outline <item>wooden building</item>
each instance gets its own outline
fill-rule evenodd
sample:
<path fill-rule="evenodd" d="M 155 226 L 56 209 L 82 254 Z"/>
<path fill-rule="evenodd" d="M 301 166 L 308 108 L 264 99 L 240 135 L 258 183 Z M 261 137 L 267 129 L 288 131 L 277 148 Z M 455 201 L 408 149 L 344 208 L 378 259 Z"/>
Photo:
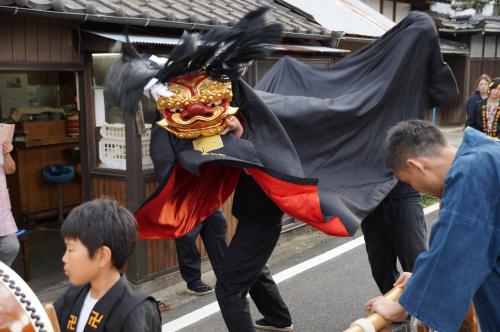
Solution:
<path fill-rule="evenodd" d="M 492 77 L 500 77 L 500 26 L 499 5 L 494 3 L 456 2 L 452 3 L 436 2 L 431 5 L 429 13 L 433 16 L 441 37 L 465 45 L 467 52 L 461 56 L 448 60 L 457 80 L 461 94 L 456 104 L 456 111 L 444 113 L 441 120 L 446 123 L 465 123 L 465 104 L 468 97 L 475 91 L 477 79 L 484 73 Z"/>
<path fill-rule="evenodd" d="M 139 135 L 134 118 L 123 114 L 117 106 L 104 82 L 108 66 L 118 56 L 109 51 L 116 42 L 126 40 L 122 30 L 127 26 L 129 39 L 145 54 L 168 55 L 184 30 L 203 31 L 216 26 L 231 26 L 247 12 L 261 5 L 270 6 L 272 19 L 283 24 L 285 28 L 283 44 L 274 46 L 274 53 L 269 59 L 255 62 L 245 77 L 250 84 L 254 83 L 282 56 L 287 54 L 319 67 L 327 68 L 349 51 L 332 48 L 332 33 L 321 27 L 311 16 L 279 0 L 261 0 L 250 3 L 242 0 L 218 0 L 205 4 L 199 1 L 155 1 L 133 0 L 126 1 L 30 0 L 22 1 L 0 0 L 0 105 L 3 122 L 16 120 L 15 155 L 18 166 L 18 174 L 8 177 L 13 209 L 19 227 L 31 229 L 34 235 L 40 226 L 58 229 L 57 223 L 47 224 L 46 218 L 55 219 L 58 205 L 57 186 L 46 181 L 42 176 L 42 168 L 52 164 L 77 164 L 74 179 L 62 185 L 62 204 L 66 211 L 83 201 L 105 196 L 118 200 L 134 212 L 155 189 L 156 185 L 148 150 L 149 140 L 148 132 Z M 150 241 L 140 241 L 127 267 L 128 278 L 138 282 L 176 269 L 175 245 L 171 239 Z M 50 241 L 61 241 L 57 234 L 44 244 L 44 235 L 30 238 L 31 246 L 41 249 L 30 253 L 35 256 L 43 251 L 45 259 L 60 261 L 61 251 L 48 251 Z M 224 203 L 224 210 L 228 220 L 229 238 L 233 234 L 236 222 L 230 214 L 231 201 Z M 155 109 L 153 103 L 144 101 L 145 124 L 152 124 Z M 78 131 L 70 125 L 69 117 L 64 121 L 58 116 L 62 112 L 71 115 L 73 123 L 79 121 Z M 39 290 L 49 285 L 42 282 L 34 289 Z M 33 280 L 43 277 L 34 271 Z M 45 268 L 44 274 L 56 273 Z M 60 263 L 53 266 L 60 269 Z"/>

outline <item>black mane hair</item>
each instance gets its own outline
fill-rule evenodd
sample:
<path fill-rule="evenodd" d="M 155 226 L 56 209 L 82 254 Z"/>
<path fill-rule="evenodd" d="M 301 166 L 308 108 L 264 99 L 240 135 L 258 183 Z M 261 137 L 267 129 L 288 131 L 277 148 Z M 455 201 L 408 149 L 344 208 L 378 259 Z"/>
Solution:
<path fill-rule="evenodd" d="M 165 66 L 161 68 L 158 64 L 141 56 L 128 40 L 122 46 L 122 59 L 111 66 L 106 79 L 106 85 L 112 88 L 115 98 L 119 103 L 123 111 L 135 114 L 138 102 L 142 96 L 144 87 L 153 77 L 165 83 L 177 76 L 190 74 L 203 70 L 213 79 L 221 81 L 235 80 L 243 75 L 248 65 L 252 60 L 261 59 L 267 56 L 270 52 L 269 45 L 281 42 L 282 28 L 281 24 L 266 22 L 265 15 L 269 8 L 261 7 L 249 13 L 233 27 L 217 27 L 203 34 L 184 32 L 178 45 L 174 47 Z"/>
<path fill-rule="evenodd" d="M 247 66 L 252 60 L 264 58 L 270 53 L 269 44 L 279 43 L 282 35 L 282 25 L 277 23 L 270 24 L 266 22 L 265 15 L 269 8 L 261 7 L 249 13 L 232 28 L 215 28 L 202 35 L 184 33 L 181 39 L 181 43 L 174 48 L 167 62 L 157 75 L 158 79 L 163 82 L 167 82 L 174 77 L 188 74 L 203 70 L 211 77 L 220 81 L 234 80 L 243 75 Z"/>

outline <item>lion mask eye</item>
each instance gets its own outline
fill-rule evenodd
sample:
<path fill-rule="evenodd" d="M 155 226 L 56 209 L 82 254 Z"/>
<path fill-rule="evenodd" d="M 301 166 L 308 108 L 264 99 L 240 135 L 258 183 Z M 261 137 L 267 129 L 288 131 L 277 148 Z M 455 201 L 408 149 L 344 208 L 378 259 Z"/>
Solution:
<path fill-rule="evenodd" d="M 222 100 L 220 101 L 216 101 L 208 103 L 208 106 L 213 107 L 214 107 L 218 106 L 222 104 Z"/>
<path fill-rule="evenodd" d="M 182 111 L 182 109 L 180 108 L 172 108 L 167 110 L 171 113 L 181 113 Z"/>

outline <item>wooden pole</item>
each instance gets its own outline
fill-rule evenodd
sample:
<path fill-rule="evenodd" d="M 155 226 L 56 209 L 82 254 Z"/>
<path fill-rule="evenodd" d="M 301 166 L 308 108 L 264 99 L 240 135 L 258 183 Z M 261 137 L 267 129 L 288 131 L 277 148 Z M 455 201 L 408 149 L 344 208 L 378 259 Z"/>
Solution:
<path fill-rule="evenodd" d="M 376 313 L 370 315 L 364 319 L 367 323 L 372 325 L 377 332 L 391 322 L 388 322 L 382 315 Z M 384 295 L 384 297 L 391 300 L 396 302 L 399 298 L 403 292 L 403 288 L 396 286 L 391 290 Z M 355 322 L 347 329 L 343 332 L 363 332 L 365 331 L 362 326 Z"/>

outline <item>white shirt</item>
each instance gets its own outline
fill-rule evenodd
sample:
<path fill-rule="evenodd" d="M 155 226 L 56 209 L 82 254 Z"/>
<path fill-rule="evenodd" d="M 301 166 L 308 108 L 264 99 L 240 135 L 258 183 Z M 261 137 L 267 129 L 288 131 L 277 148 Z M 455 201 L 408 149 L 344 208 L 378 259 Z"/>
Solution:
<path fill-rule="evenodd" d="M 83 332 L 86 324 L 89 318 L 91 312 L 95 305 L 98 301 L 98 299 L 93 299 L 90 295 L 90 289 L 87 294 L 81 309 L 77 325 L 76 332 Z"/>

